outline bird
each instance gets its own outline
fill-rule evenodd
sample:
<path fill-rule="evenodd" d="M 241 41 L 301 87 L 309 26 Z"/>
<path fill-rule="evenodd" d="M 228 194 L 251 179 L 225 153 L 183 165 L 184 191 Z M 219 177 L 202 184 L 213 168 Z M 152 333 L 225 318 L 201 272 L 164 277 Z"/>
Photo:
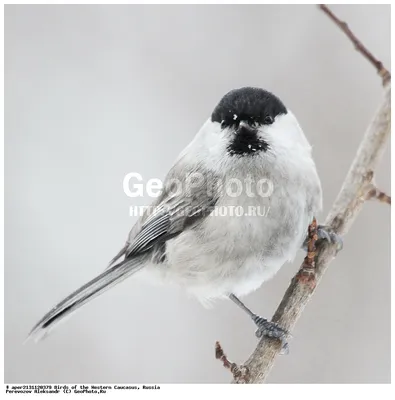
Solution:
<path fill-rule="evenodd" d="M 137 220 L 121 249 L 102 272 L 68 296 L 49 311 L 32 329 L 28 337 L 37 341 L 45 337 L 62 320 L 88 302 L 127 278 L 145 269 L 153 279 L 176 283 L 204 304 L 210 303 L 217 299 L 229 299 L 246 312 L 257 326 L 256 336 L 280 339 L 283 348 L 287 348 L 287 331 L 277 324 L 252 312 L 240 299 L 255 290 L 274 276 L 285 263 L 292 261 L 299 250 L 306 246 L 308 227 L 322 208 L 322 187 L 312 155 L 312 148 L 295 116 L 275 94 L 258 87 L 241 87 L 230 91 L 223 96 L 194 138 L 179 155 L 166 176 L 161 193 Z M 340 240 L 329 227 L 318 225 L 318 238 L 334 243 Z"/>

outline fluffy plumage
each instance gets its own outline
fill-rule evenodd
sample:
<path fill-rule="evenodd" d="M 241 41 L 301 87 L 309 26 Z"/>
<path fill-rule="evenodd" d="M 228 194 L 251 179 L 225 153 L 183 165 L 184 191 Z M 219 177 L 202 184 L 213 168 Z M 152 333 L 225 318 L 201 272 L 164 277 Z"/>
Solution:
<path fill-rule="evenodd" d="M 161 279 L 176 282 L 202 301 L 228 296 L 232 293 L 239 297 L 256 289 L 275 274 L 285 262 L 292 260 L 304 241 L 309 224 L 321 208 L 321 186 L 311 154 L 311 148 L 295 117 L 278 98 L 266 91 L 256 88 L 243 88 L 229 92 L 220 102 L 193 140 L 180 155 L 166 177 L 163 192 L 131 230 L 127 242 L 103 273 L 63 300 L 38 322 L 30 334 L 39 338 L 65 317 L 93 298 L 142 268 L 150 271 Z M 235 196 L 230 186 L 236 182 L 242 182 L 242 192 Z M 181 183 L 182 192 L 175 191 L 174 179 Z M 263 197 L 262 184 L 268 190 Z"/>

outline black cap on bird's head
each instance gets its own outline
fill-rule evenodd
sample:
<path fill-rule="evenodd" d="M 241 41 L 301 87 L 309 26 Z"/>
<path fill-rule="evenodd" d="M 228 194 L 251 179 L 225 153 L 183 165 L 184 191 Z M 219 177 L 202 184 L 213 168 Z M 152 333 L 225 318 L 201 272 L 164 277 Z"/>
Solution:
<path fill-rule="evenodd" d="M 211 117 L 212 122 L 220 123 L 222 129 L 229 128 L 237 135 L 230 137 L 230 142 L 227 147 L 228 153 L 232 156 L 252 156 L 267 151 L 270 145 L 258 132 L 259 126 L 269 125 L 273 124 L 277 116 L 283 114 L 287 114 L 287 110 L 281 100 L 271 93 L 263 89 L 250 87 L 245 87 L 230 91 L 223 97 L 214 110 Z"/>
<path fill-rule="evenodd" d="M 287 114 L 287 110 L 281 100 L 271 93 L 263 89 L 251 87 L 244 87 L 239 89 L 235 89 L 227 93 L 220 101 L 213 111 L 211 121 L 220 123 L 222 127 L 237 126 L 242 121 L 246 122 L 251 125 L 268 125 L 272 124 L 276 116 L 280 114 Z"/>

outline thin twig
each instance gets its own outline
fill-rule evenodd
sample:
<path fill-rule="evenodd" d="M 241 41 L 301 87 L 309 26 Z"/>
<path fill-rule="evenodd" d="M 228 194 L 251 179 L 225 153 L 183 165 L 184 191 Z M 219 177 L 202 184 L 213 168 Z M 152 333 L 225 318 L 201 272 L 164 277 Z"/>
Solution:
<path fill-rule="evenodd" d="M 372 188 L 370 188 L 365 196 L 365 200 L 368 200 L 375 199 L 381 202 L 391 205 L 391 196 L 388 196 L 385 192 L 381 191 L 373 185 L 372 184 Z"/>
<path fill-rule="evenodd" d="M 225 354 L 219 342 L 217 340 L 215 347 L 215 353 L 216 359 L 220 360 L 225 368 L 230 370 L 236 383 L 249 383 L 250 377 L 248 368 L 244 366 L 238 366 L 237 364 L 230 361 Z"/>
<path fill-rule="evenodd" d="M 326 5 L 322 4 L 318 6 L 323 12 L 327 14 L 330 19 L 344 32 L 354 45 L 357 51 L 363 54 L 363 55 L 377 70 L 378 74 L 382 77 L 384 87 L 391 79 L 391 75 L 389 71 L 383 66 L 382 62 L 377 59 L 361 42 L 355 35 L 344 21 L 340 20 Z"/>
<path fill-rule="evenodd" d="M 381 159 L 390 133 L 391 123 L 391 96 L 390 75 L 386 69 L 361 45 L 359 40 L 355 37 L 345 24 L 340 21 L 326 6 L 320 6 L 354 43 L 359 51 L 375 65 L 383 79 L 386 88 L 384 98 L 365 134 L 335 202 L 326 220 L 325 225 L 329 226 L 340 235 L 346 234 L 360 211 L 366 199 L 366 195 L 372 187 L 373 172 Z M 286 330 L 291 331 L 315 290 L 316 286 L 306 285 L 300 279 L 298 273 L 291 282 L 272 320 Z M 281 346 L 278 341 L 262 338 L 253 353 L 244 365 L 248 368 L 250 378 L 248 383 L 263 383 L 267 377 L 273 365 L 276 358 L 281 353 Z M 316 249 L 315 266 L 315 280 L 318 285 L 330 263 L 336 255 L 338 249 L 321 241 L 320 246 Z M 301 266 L 302 271 L 305 266 L 305 262 Z M 237 384 L 237 379 L 232 382 Z"/>

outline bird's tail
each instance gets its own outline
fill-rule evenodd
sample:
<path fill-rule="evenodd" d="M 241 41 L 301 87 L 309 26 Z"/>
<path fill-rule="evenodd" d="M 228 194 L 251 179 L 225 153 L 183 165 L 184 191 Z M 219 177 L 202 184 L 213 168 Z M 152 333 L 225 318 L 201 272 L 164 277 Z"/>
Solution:
<path fill-rule="evenodd" d="M 140 256 L 125 260 L 109 268 L 74 292 L 54 307 L 34 326 L 26 340 L 32 339 L 37 342 L 45 337 L 59 322 L 63 320 L 83 305 L 101 294 L 110 288 L 119 283 L 140 269 L 144 266 L 144 257 Z"/>

